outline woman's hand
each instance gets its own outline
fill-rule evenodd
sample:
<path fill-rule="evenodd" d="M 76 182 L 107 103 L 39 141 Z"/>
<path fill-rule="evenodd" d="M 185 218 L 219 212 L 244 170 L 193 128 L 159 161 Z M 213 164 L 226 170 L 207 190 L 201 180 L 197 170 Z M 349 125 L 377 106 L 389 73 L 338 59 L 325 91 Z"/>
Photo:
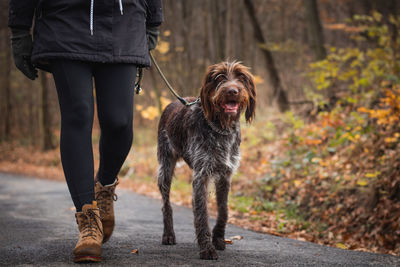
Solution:
<path fill-rule="evenodd" d="M 148 27 L 150 26 L 146 27 L 146 32 L 148 48 L 150 50 L 152 50 L 156 48 L 158 42 L 158 38 L 160 31 L 159 33 L 158 27 Z"/>
<path fill-rule="evenodd" d="M 32 38 L 30 33 L 28 29 L 17 29 L 13 28 L 15 29 L 11 29 L 12 33 L 11 43 L 12 47 L 14 62 L 17 68 L 27 77 L 32 80 L 34 80 L 38 77 L 37 70 L 31 63 L 32 43 Z"/>

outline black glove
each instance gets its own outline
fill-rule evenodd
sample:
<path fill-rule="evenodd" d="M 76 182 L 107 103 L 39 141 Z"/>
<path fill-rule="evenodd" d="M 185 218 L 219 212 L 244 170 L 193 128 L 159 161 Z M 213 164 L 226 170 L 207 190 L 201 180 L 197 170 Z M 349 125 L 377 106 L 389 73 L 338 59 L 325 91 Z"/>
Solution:
<path fill-rule="evenodd" d="M 147 39 L 148 49 L 151 50 L 155 49 L 157 45 L 158 39 L 158 37 L 160 33 L 158 29 L 158 27 L 148 27 L 150 26 L 146 27 L 146 31 Z"/>
<path fill-rule="evenodd" d="M 15 66 L 27 77 L 32 80 L 38 77 L 37 70 L 31 63 L 32 45 L 32 38 L 30 33 L 28 29 L 20 29 L 12 28 L 11 30 L 12 34 L 11 42 Z"/>

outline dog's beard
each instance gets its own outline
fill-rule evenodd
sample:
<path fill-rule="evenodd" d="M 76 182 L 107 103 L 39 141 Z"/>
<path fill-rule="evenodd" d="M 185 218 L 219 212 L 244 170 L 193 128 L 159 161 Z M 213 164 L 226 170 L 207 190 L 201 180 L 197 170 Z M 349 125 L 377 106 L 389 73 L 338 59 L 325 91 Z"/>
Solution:
<path fill-rule="evenodd" d="M 242 110 L 239 103 L 234 103 L 236 104 L 230 103 L 232 104 L 225 104 L 219 105 L 214 108 L 218 109 L 214 111 L 213 122 L 221 126 L 222 129 L 227 129 L 232 128 L 234 124 L 238 121 L 239 121 Z"/>

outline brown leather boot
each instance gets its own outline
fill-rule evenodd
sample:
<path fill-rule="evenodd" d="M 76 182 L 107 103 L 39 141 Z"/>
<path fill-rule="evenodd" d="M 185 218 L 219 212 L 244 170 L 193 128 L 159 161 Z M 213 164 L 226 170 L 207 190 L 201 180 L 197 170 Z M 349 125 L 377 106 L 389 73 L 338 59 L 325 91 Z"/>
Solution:
<path fill-rule="evenodd" d="M 100 217 L 99 209 L 98 209 L 96 201 L 93 201 L 92 205 L 88 204 L 84 205 L 81 212 L 77 212 L 75 215 L 79 230 L 79 239 L 73 252 L 74 254 L 74 262 L 97 262 L 101 261 L 101 248 L 103 237 L 103 229 Z"/>
<path fill-rule="evenodd" d="M 118 184 L 118 177 L 113 184 L 104 186 L 98 181 L 96 181 L 95 186 L 95 198 L 98 204 L 100 211 L 100 216 L 102 221 L 103 227 L 104 236 L 103 243 L 107 242 L 111 236 L 114 228 L 115 222 L 113 202 L 117 200 L 117 196 L 115 193 L 115 189 Z"/>

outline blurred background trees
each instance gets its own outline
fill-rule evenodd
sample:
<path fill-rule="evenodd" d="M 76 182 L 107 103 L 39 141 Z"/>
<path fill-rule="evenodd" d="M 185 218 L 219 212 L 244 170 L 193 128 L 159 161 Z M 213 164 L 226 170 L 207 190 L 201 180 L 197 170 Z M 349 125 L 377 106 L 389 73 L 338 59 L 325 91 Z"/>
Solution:
<path fill-rule="evenodd" d="M 382 22 L 388 25 L 392 38 L 396 39 L 398 29 L 389 20 L 390 15 L 397 15 L 399 2 L 395 0 L 380 1 L 376 0 L 362 0 L 358 1 L 344 0 L 247 0 L 241 1 L 223 0 L 217 1 L 209 0 L 193 1 L 165 1 L 165 22 L 161 29 L 160 44 L 155 54 L 168 78 L 183 96 L 197 95 L 203 74 L 207 66 L 222 60 L 238 60 L 250 67 L 257 77 L 260 108 L 274 105 L 281 111 L 301 107 L 310 109 L 310 105 L 296 105 L 296 102 L 307 100 L 304 91 L 306 87 L 314 89 L 312 83 L 304 74 L 309 63 L 325 59 L 329 48 L 358 47 L 344 23 L 355 14 L 370 14 L 373 10 L 382 14 Z M 7 10 L 8 1 L 2 0 L 0 29 L 1 33 L 1 63 L 0 140 L 18 139 L 23 143 L 37 145 L 45 149 L 54 147 L 57 142 L 52 135 L 59 127 L 58 103 L 51 74 L 40 73 L 40 79 L 32 83 L 22 76 L 14 67 L 10 48 L 9 31 L 7 27 Z M 148 106 L 162 107 L 160 97 L 171 98 L 157 73 L 145 70 L 145 85 L 146 91 L 143 97 L 137 97 L 136 103 L 146 107 L 141 110 L 147 110 Z M 335 88 L 329 87 L 326 93 L 328 100 L 336 97 Z M 138 118 L 138 124 L 147 122 L 142 118 Z"/>
<path fill-rule="evenodd" d="M 240 1 L 224 0 L 216 1 L 210 0 L 192 1 L 165 1 L 165 22 L 161 29 L 160 44 L 155 54 L 168 78 L 183 96 L 197 95 L 203 74 L 207 66 L 222 60 L 238 60 L 249 66 L 256 75 L 258 84 L 260 109 L 273 105 L 281 111 L 300 107 L 308 109 L 310 105 L 295 104 L 307 99 L 304 92 L 305 87 L 313 89 L 313 85 L 305 75 L 305 70 L 310 62 L 326 59 L 328 47 L 358 47 L 347 28 L 343 27 L 344 23 L 355 14 L 369 14 L 373 11 L 379 12 L 383 17 L 382 22 L 388 25 L 393 39 L 396 39 L 398 29 L 389 22 L 389 16 L 397 14 L 399 1 L 393 0 L 382 1 L 374 0 L 353 1 L 349 0 L 248 0 Z M 37 145 L 44 149 L 53 148 L 58 141 L 51 135 L 59 129 L 60 118 L 58 112 L 58 103 L 51 74 L 40 73 L 40 79 L 32 83 L 22 76 L 14 67 L 10 47 L 9 31 L 7 27 L 8 1 L 2 0 L 0 29 L 1 35 L 1 63 L 0 140 L 19 140 L 24 143 Z M 137 97 L 136 103 L 146 112 L 150 106 L 163 107 L 159 98 L 171 98 L 157 73 L 145 70 L 144 96 Z M 329 88 L 326 93 L 328 99 L 336 99 L 335 88 Z M 149 122 L 141 118 L 136 118 L 139 124 Z"/>

